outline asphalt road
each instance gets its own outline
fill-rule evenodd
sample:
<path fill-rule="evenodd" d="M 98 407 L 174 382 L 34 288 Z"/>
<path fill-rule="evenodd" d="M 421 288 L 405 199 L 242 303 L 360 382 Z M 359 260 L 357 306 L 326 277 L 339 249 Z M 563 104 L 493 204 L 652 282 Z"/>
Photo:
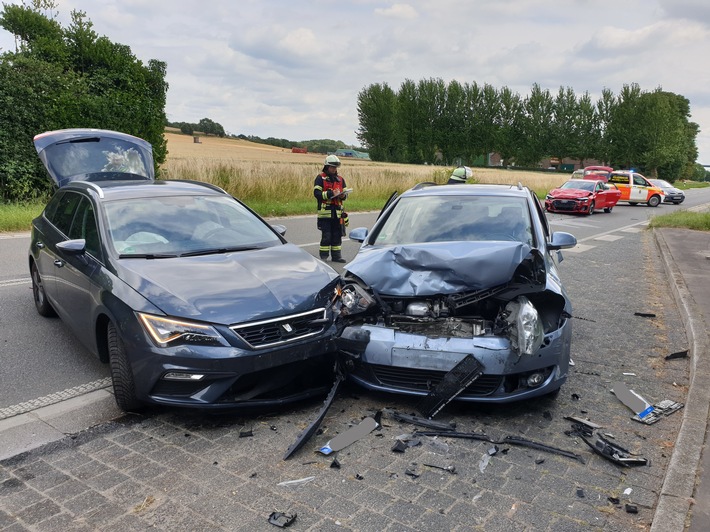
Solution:
<path fill-rule="evenodd" d="M 39 400 L 60 392 L 78 390 L 96 384 L 109 376 L 108 367 L 97 360 L 67 331 L 60 320 L 41 318 L 35 311 L 31 297 L 31 285 L 27 268 L 28 234 L 0 234 L 0 410 L 26 402 Z M 639 272 L 638 277 L 630 280 L 632 284 L 642 286 L 644 281 L 642 265 L 626 258 L 625 246 L 608 254 L 612 243 L 622 235 L 628 241 L 640 241 L 641 234 L 635 231 L 642 228 L 651 215 L 687 208 L 710 201 L 710 189 L 695 189 L 688 191 L 686 202 L 681 206 L 665 205 L 655 208 L 618 205 L 612 213 L 599 212 L 590 217 L 555 214 L 547 215 L 552 229 L 570 232 L 576 236 L 580 244 L 577 249 L 563 253 L 567 259 L 560 268 L 576 308 L 584 308 L 584 299 L 593 294 L 620 294 L 626 287 L 616 286 L 621 278 L 613 271 Z M 272 219 L 268 221 L 287 226 L 286 238 L 317 256 L 319 235 L 313 216 Z M 370 227 L 379 213 L 351 213 L 350 229 L 361 226 Z M 345 239 L 342 253 L 348 261 L 356 255 L 359 244 Z M 602 316 L 613 322 L 617 306 L 611 301 L 607 308 L 601 309 Z M 590 266 L 583 258 L 591 250 L 601 257 Z M 596 269 L 600 263 L 608 265 L 607 269 Z M 337 270 L 342 270 L 342 265 L 334 264 Z"/>

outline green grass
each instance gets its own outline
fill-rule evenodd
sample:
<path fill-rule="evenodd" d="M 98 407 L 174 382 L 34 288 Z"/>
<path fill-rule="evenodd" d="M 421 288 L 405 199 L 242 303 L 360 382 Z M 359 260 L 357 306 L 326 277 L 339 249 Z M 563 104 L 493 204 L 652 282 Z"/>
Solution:
<path fill-rule="evenodd" d="M 682 190 L 686 190 L 696 188 L 705 188 L 710 187 L 710 182 L 682 181 L 678 181 L 672 184 L 677 188 Z"/>
<path fill-rule="evenodd" d="M 710 213 L 706 212 L 698 213 L 685 210 L 675 211 L 677 212 L 652 217 L 649 222 L 649 227 L 654 228 L 668 227 L 673 228 L 683 228 L 704 231 L 710 231 Z"/>
<path fill-rule="evenodd" d="M 12 203 L 8 204 L 0 203 L 0 232 L 25 231 L 29 231 L 31 227 L 31 221 L 40 214 L 46 202 L 43 200 L 42 202 L 26 203 Z"/>

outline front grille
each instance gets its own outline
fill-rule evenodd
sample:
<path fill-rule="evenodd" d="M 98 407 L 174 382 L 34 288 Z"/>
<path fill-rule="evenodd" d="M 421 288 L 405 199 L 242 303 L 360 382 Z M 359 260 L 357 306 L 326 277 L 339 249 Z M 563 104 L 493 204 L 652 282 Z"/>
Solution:
<path fill-rule="evenodd" d="M 380 365 L 368 365 L 372 376 L 378 382 L 383 385 L 409 390 L 428 392 L 436 386 L 442 379 L 446 372 L 441 371 L 396 367 Z M 464 395 L 484 396 L 492 394 L 501 384 L 503 377 L 499 375 L 489 375 L 483 374 L 461 393 Z"/>
<path fill-rule="evenodd" d="M 558 210 L 575 210 L 578 204 L 575 200 L 555 200 L 552 202 L 554 208 Z"/>
<path fill-rule="evenodd" d="M 323 332 L 326 326 L 326 312 L 323 307 L 312 311 L 256 322 L 229 327 L 252 348 L 257 349 L 269 347 L 287 343 L 318 335 Z"/>

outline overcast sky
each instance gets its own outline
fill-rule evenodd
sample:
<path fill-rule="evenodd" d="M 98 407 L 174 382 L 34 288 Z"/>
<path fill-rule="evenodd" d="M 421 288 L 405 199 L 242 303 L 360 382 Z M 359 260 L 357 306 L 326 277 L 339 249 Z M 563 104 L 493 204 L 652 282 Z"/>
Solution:
<path fill-rule="evenodd" d="M 58 0 L 58 20 L 65 26 L 73 9 L 84 10 L 98 34 L 128 46 L 141 61 L 156 59 L 166 62 L 169 87 L 166 110 L 169 121 L 197 122 L 205 116 L 221 124 L 228 133 L 301 140 L 327 138 L 358 145 L 357 93 L 370 84 L 387 82 L 396 92 L 403 81 L 436 78 L 510 88 L 525 97 L 534 82 L 556 94 L 560 86 L 573 88 L 579 96 L 587 90 L 595 101 L 605 87 L 618 94 L 624 84 L 637 83 L 647 92 L 659 87 L 689 98 L 693 121 L 701 125 L 698 140 L 699 162 L 710 165 L 710 0 L 405 0 L 396 3 L 372 0 Z M 13 36 L 0 28 L 0 49 L 14 50 Z"/>

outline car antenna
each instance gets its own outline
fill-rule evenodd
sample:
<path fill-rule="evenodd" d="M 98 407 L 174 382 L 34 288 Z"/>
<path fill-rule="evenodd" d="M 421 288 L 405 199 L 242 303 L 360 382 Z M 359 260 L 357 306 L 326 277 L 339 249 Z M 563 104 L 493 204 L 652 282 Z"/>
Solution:
<path fill-rule="evenodd" d="M 518 188 L 519 190 L 523 190 L 523 187 L 521 182 L 518 182 Z"/>

